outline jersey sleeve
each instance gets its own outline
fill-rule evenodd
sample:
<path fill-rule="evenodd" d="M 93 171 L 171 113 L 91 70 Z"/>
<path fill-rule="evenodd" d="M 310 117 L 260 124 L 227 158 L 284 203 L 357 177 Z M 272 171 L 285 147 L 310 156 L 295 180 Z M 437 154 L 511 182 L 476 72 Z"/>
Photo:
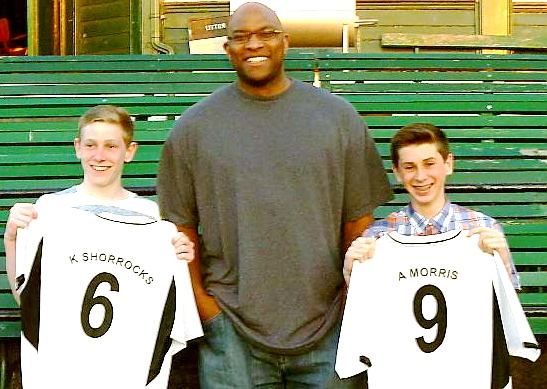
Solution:
<path fill-rule="evenodd" d="M 18 229 L 16 241 L 16 263 L 15 267 L 16 287 L 19 291 L 23 290 L 28 281 L 30 272 L 31 271 L 38 247 L 43 236 L 43 230 L 41 220 L 37 218 L 31 221 L 27 227 L 23 229 Z"/>
<path fill-rule="evenodd" d="M 365 262 L 361 262 L 355 261 L 352 271 L 352 277 L 348 292 L 348 297 L 344 311 L 342 326 L 339 340 L 335 365 L 335 370 L 342 379 L 354 376 L 367 370 L 369 366 L 359 360 L 363 352 L 363 346 L 360 337 L 361 331 L 360 324 L 362 320 L 366 320 L 361 309 L 359 309 L 359 298 L 362 294 L 361 287 L 367 281 L 363 279 L 365 270 L 364 268 Z"/>
<path fill-rule="evenodd" d="M 511 251 L 509 251 L 511 272 L 511 281 L 514 289 L 519 290 L 521 290 L 521 284 L 517 269 Z M 492 227 L 505 235 L 505 233 L 501 225 L 495 219 L 491 218 L 493 222 Z"/>
<path fill-rule="evenodd" d="M 176 303 L 175 318 L 171 334 L 172 341 L 171 353 L 174 354 L 185 348 L 188 341 L 202 336 L 203 332 L 194 296 L 187 261 L 177 259 L 173 265 L 173 271 L 176 290 L 176 294 L 175 299 Z M 172 234 L 176 233 L 176 228 L 172 223 L 165 221 L 161 221 Z"/>
<path fill-rule="evenodd" d="M 511 281 L 508 276 L 503 263 L 498 254 L 494 251 L 494 257 L 496 270 L 493 281 L 502 320 L 504 332 L 508 350 L 510 355 L 525 358 L 533 362 L 539 358 L 541 352 L 538 345 Z"/>
<path fill-rule="evenodd" d="M 188 341 L 199 337 L 203 336 L 203 332 L 191 284 L 187 263 L 183 260 L 179 260 L 175 267 L 176 303 L 176 313 L 172 331 L 173 347 L 172 352 L 175 353 L 185 348 Z"/>

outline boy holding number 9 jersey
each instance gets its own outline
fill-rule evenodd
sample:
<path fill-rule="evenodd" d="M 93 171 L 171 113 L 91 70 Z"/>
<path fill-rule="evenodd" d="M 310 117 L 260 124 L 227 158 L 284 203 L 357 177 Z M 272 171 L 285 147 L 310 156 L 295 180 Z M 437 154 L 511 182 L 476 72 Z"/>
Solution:
<path fill-rule="evenodd" d="M 445 195 L 445 182 L 447 177 L 453 173 L 454 157 L 450 151 L 448 139 L 442 130 L 430 123 L 412 123 L 400 129 L 391 140 L 391 151 L 392 168 L 399 183 L 401 183 L 410 196 L 410 204 L 390 214 L 386 218 L 375 222 L 358 238 L 350 246 L 345 256 L 343 273 L 348 285 L 354 261 L 363 262 L 374 257 L 377 238 L 389 233 L 395 233 L 403 236 L 432 235 L 461 230 L 468 236 L 478 235 L 478 245 L 483 252 L 491 254 L 495 252 L 499 255 L 515 289 L 520 289 L 519 278 L 510 254 L 505 236 L 499 223 L 494 219 L 480 212 L 465 208 L 450 202 Z M 501 388 L 508 384 L 509 358 L 502 331 L 494 325 L 493 336 L 493 348 L 492 388 Z M 429 268 L 428 271 L 449 271 L 451 270 Z M 444 273 L 442 277 L 453 277 L 457 275 Z M 422 327 L 428 328 L 425 317 Z M 423 296 L 416 301 L 422 302 Z M 438 279 L 440 274 L 434 274 Z"/>
<path fill-rule="evenodd" d="M 447 136 L 437 127 L 428 123 L 413 123 L 404 127 L 395 134 L 391 141 L 391 158 L 397 181 L 401 183 L 410 196 L 410 204 L 391 214 L 386 218 L 375 222 L 363 233 L 362 237 L 355 240 L 346 253 L 344 264 L 344 276 L 348 285 L 354 259 L 361 261 L 372 258 L 374 251 L 375 240 L 386 232 L 395 231 L 403 235 L 427 235 L 446 232 L 458 229 L 469 230 L 469 236 L 479 234 L 479 246 L 483 251 L 492 254 L 495 250 L 500 256 L 516 289 L 520 289 L 520 283 L 502 228 L 496 220 L 480 212 L 465 208 L 450 202 L 445 195 L 445 182 L 447 177 L 453 173 L 454 156 L 450 151 Z"/>

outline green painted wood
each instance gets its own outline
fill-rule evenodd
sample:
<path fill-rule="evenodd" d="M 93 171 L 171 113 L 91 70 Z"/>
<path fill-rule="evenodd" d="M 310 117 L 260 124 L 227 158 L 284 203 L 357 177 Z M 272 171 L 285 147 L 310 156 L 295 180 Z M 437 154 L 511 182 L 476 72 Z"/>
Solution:
<path fill-rule="evenodd" d="M 452 201 L 486 213 L 496 218 L 503 227 L 525 287 L 520 297 L 526 307 L 547 311 L 547 303 L 543 294 L 546 287 L 547 244 L 547 55 L 407 54 L 341 54 L 320 52 L 307 55 L 290 55 L 286 64 L 293 77 L 312 82 L 316 75 L 322 82 L 322 86 L 348 100 L 359 110 L 377 142 L 386 170 L 390 172 L 389 141 L 396 130 L 412 121 L 432 122 L 447 131 L 456 158 L 455 172 L 448 181 L 447 192 Z M 77 119 L 89 106 L 108 103 L 124 106 L 135 116 L 136 138 L 140 145 L 135 161 L 126 166 L 123 180 L 126 187 L 155 200 L 155 176 L 162 145 L 176 119 L 185 109 L 216 89 L 234 79 L 233 70 L 224 55 L 189 55 L 157 56 L 105 55 L 100 56 L 0 58 L 0 213 L 0 234 L 4 230 L 10 207 L 17 201 L 34 202 L 41 194 L 66 188 L 81 181 L 81 165 L 75 157 L 72 142 L 77 130 Z M 17 307 L 6 287 L 4 251 L 0 248 L 0 294 L 0 312 L 17 313 Z M 377 210 L 378 218 L 407 203 L 408 197 L 390 174 L 390 179 L 397 193 L 395 199 Z M 529 316 L 534 331 L 547 331 L 547 319 Z M 2 329 L 5 322 L 0 317 L 0 336 L 7 332 Z M 19 335 L 16 321 L 14 334 Z"/>
<path fill-rule="evenodd" d="M 491 205 L 486 205 L 472 204 L 469 207 L 482 212 L 496 218 L 508 218 L 515 219 L 522 218 L 526 219 L 531 218 L 547 217 L 547 204 L 539 204 Z M 397 211 L 402 206 L 399 204 L 387 204 L 378 207 L 375 212 L 377 218 L 386 217 L 389 213 Z M 544 241 L 534 242 L 534 238 L 531 239 L 523 235 L 518 235 L 510 238 L 516 243 L 526 239 L 526 244 L 530 244 L 530 247 L 546 247 L 547 242 Z M 468 205 L 464 202 L 459 202 L 460 205 L 464 206 Z"/>
<path fill-rule="evenodd" d="M 81 55 L 68 57 L 62 56 L 5 57 L 0 57 L 0 73 L 66 72 L 89 71 L 124 71 L 128 72 L 143 71 L 234 71 L 227 58 L 224 54 L 178 54 L 166 56 L 162 55 L 151 55 L 141 54 L 139 55 Z M 300 69 L 315 69 L 315 56 L 311 54 L 300 54 L 292 53 L 287 56 L 285 66 L 287 70 Z"/>
<path fill-rule="evenodd" d="M 319 71 L 323 69 L 327 71 L 363 69 L 380 69 L 384 71 L 395 70 L 402 70 L 407 71 L 416 70 L 423 71 L 444 69 L 442 70 L 487 71 L 495 70 L 520 71 L 547 70 L 547 55 L 539 54 L 514 54 L 510 56 L 498 54 L 446 53 L 380 53 L 376 54 L 358 53 L 341 54 L 337 53 L 324 53 L 317 56 L 316 60 Z"/>
<path fill-rule="evenodd" d="M 91 74 L 81 73 L 76 73 L 65 75 L 36 73 L 31 75 L 21 74 L 2 75 L 4 81 L 7 85 L 0 86 L 0 93 L 5 96 L 12 96 L 33 94 L 40 95 L 67 95 L 139 93 L 146 94 L 158 94 L 162 93 L 177 94 L 209 94 L 215 90 L 235 80 L 235 73 L 137 73 L 109 73 L 100 72 Z M 289 73 L 291 77 L 309 82 L 313 82 L 313 72 L 295 71 Z"/>
<path fill-rule="evenodd" d="M 12 191 L 17 190 L 21 191 L 28 190 L 39 189 L 39 191 L 56 190 L 60 190 L 77 184 L 81 182 L 81 177 L 76 177 L 72 178 L 53 178 L 41 180 L 38 189 L 34 178 L 15 180 L 4 180 L 0 182 L 0 191 L 8 189 Z M 155 187 L 155 176 L 153 177 L 125 177 L 123 181 L 124 185 L 128 187 Z"/>
<path fill-rule="evenodd" d="M 468 187 L 467 190 L 475 190 L 480 188 L 495 187 L 503 188 L 518 187 L 533 189 L 533 184 L 544 187 L 547 179 L 547 171 L 543 172 L 525 172 L 516 172 L 513 174 L 505 173 L 501 181 L 499 172 L 468 172 L 454 173 L 450 178 L 448 182 L 449 188 Z M 78 171 L 78 167 L 66 168 L 72 173 L 65 176 L 58 174 L 59 171 L 64 169 L 55 165 L 47 169 L 43 168 L 37 170 L 30 175 L 22 178 L 18 177 L 8 177 L 0 181 L 0 190 L 32 188 L 45 188 L 58 187 L 58 183 L 65 182 L 67 178 L 72 176 L 76 178 L 82 174 Z M 147 170 L 146 174 L 141 171 L 135 171 L 140 176 L 147 174 L 154 175 L 154 171 Z M 396 186 L 397 182 L 393 174 L 389 174 L 391 184 Z M 37 184 L 35 180 L 40 177 L 44 177 L 44 180 Z M 135 165 L 135 168 L 129 168 L 128 172 L 133 172 L 139 167 Z"/>
<path fill-rule="evenodd" d="M 523 218 L 519 220 L 515 219 L 501 220 L 500 221 L 507 235 L 528 235 L 539 236 L 540 242 L 543 236 L 547 236 L 547 221 L 543 218 L 534 218 L 536 219 L 528 218 Z"/>
<path fill-rule="evenodd" d="M 397 83 L 390 81 L 385 82 L 365 83 L 331 83 L 327 84 L 323 83 L 322 87 L 334 93 L 417 93 L 419 94 L 430 93 L 511 93 L 521 94 L 528 93 L 547 93 L 547 84 L 541 83 L 528 84 L 526 85 L 514 82 L 508 83 L 449 83 L 444 81 L 435 83 L 429 82 Z"/>
<path fill-rule="evenodd" d="M 546 248 L 547 235 L 532 235 L 528 236 L 524 235 L 508 235 L 507 238 L 509 246 L 514 250 L 520 249 L 519 250 L 527 249 L 526 250 L 532 249 L 539 250 L 545 250 Z M 542 285 L 547 287 L 547 282 Z M 545 277 L 541 279 L 545 282 Z"/>
<path fill-rule="evenodd" d="M 547 121 L 547 113 L 539 112 L 526 115 L 505 116 L 485 115 L 475 115 L 463 116 L 452 113 L 445 116 L 440 116 L 433 113 L 421 112 L 419 117 L 408 116 L 404 115 L 392 116 L 389 112 L 382 115 L 365 115 L 364 118 L 367 124 L 373 128 L 378 127 L 388 127 L 397 129 L 407 124 L 411 121 L 430 122 L 447 130 L 456 129 L 471 130 L 476 129 L 479 136 L 484 130 L 489 133 L 498 129 L 516 129 L 532 127 L 541 127 L 545 130 L 545 124 Z"/>
<path fill-rule="evenodd" d="M 12 295 L 10 291 L 9 293 L 0 293 L 0 307 L 1 309 L 10 310 L 18 310 L 18 307 L 19 308 Z M 2 320 L 0 320 L 1 324 Z M 1 330 L 0 334 L 2 334 Z"/>
<path fill-rule="evenodd" d="M 519 295 L 519 299 L 523 307 L 532 307 L 544 305 L 547 305 L 547 293 L 522 293 Z"/>
<path fill-rule="evenodd" d="M 479 71 L 474 71 L 467 69 L 456 71 L 447 70 L 443 68 L 439 69 L 430 69 L 419 71 L 410 71 L 407 69 L 400 71 L 390 71 L 386 69 L 372 69 L 364 68 L 359 71 L 329 71 L 327 70 L 320 72 L 321 81 L 328 83 L 331 82 L 349 82 L 347 81 L 376 82 L 380 81 L 391 82 L 413 82 L 436 81 L 445 83 L 452 82 L 457 82 L 457 85 L 462 85 L 463 82 L 483 82 L 490 83 L 503 81 L 514 83 L 523 81 L 532 83 L 545 81 L 546 73 L 547 69 L 543 70 L 511 71 L 502 70 L 498 71 L 487 69 Z"/>
<path fill-rule="evenodd" d="M 21 326 L 19 321 L 2 321 L 0 316 L 0 333 L 2 338 L 16 338 L 20 337 L 21 333 Z"/>
<path fill-rule="evenodd" d="M 49 177 L 53 176 L 60 177 L 74 176 L 78 177 L 82 175 L 82 169 L 79 162 L 74 164 L 54 164 L 49 166 L 39 165 L 35 166 L 31 165 L 9 166 L 0 166 L 0 179 L 8 178 L 29 177 Z M 134 161 L 126 165 L 124 169 L 124 173 L 126 176 L 137 175 L 154 175 L 157 173 L 159 154 L 155 161 L 149 162 L 142 162 Z"/>
<path fill-rule="evenodd" d="M 0 290 L 10 290 L 10 286 L 5 273 L 0 273 Z"/>
<path fill-rule="evenodd" d="M 519 274 L 522 285 L 527 286 L 543 286 L 547 285 L 547 271 L 541 271 L 537 272 L 519 272 Z M 547 304 L 547 301 L 544 302 Z"/>
<path fill-rule="evenodd" d="M 486 204 L 490 203 L 503 204 L 538 203 L 547 203 L 547 192 L 526 192 L 508 193 L 502 192 L 500 193 L 491 191 L 486 193 L 474 192 L 472 197 L 467 192 L 461 193 L 456 193 L 448 191 L 448 196 L 453 202 L 458 203 L 464 202 L 470 204 Z M 409 200 L 408 194 L 404 193 L 398 193 L 390 203 L 399 204 L 406 204 Z M 544 222 L 547 226 L 547 221 Z"/>
<path fill-rule="evenodd" d="M 488 113 L 509 112 L 513 114 L 532 112 L 544 113 L 547 102 L 545 94 L 537 94 L 531 93 L 526 95 L 514 94 L 475 94 L 471 96 L 467 94 L 354 94 L 340 94 L 355 106 L 358 111 L 365 111 L 368 105 L 371 111 L 382 112 L 395 112 L 399 113 L 411 110 L 428 112 L 435 111 L 449 114 L 460 113 Z M 514 105 L 519 102 L 522 105 Z M 395 109 L 395 105 L 401 108 Z"/>
<path fill-rule="evenodd" d="M 451 143 L 451 149 L 455 156 L 455 169 L 463 171 L 470 170 L 474 171 L 487 170 L 495 170 L 499 171 L 510 170 L 547 170 L 546 166 L 542 161 L 545 157 L 547 145 L 535 143 L 511 143 L 483 142 L 481 143 Z M 2 146 L 2 153 L 0 153 L 0 163 L 13 165 L 20 164 L 36 163 L 52 161 L 52 157 L 59 158 L 58 162 L 76 162 L 73 144 L 61 143 L 45 143 L 39 144 L 32 142 L 28 142 L 18 145 L 10 144 Z M 161 150 L 163 141 L 159 140 L 152 142 L 141 141 L 137 156 L 138 160 L 150 155 L 158 155 Z M 386 168 L 391 169 L 389 144 L 378 142 L 376 147 L 385 160 Z M 73 138 L 72 134 L 66 138 Z M 499 181 L 503 181 L 503 177 L 500 177 Z"/>
<path fill-rule="evenodd" d="M 547 121 L 547 115 L 543 116 L 511 117 L 502 117 L 505 128 L 497 125 L 492 116 L 474 117 L 433 117 L 415 120 L 432 121 L 443 127 L 453 144 L 459 141 L 490 142 L 498 140 L 518 140 L 531 139 L 538 140 L 547 139 L 547 130 L 544 125 Z M 77 122 L 75 118 L 70 121 L 40 121 L 0 122 L 0 144 L 34 142 L 32 143 L 54 142 L 72 142 L 77 130 Z M 388 141 L 402 125 L 408 124 L 409 118 L 405 117 L 381 116 L 383 117 L 368 116 L 364 119 L 377 142 Z M 163 141 L 174 124 L 174 120 L 163 120 L 157 121 L 135 121 L 135 139 L 141 141 Z M 542 125 L 538 127 L 531 126 Z"/>
<path fill-rule="evenodd" d="M 520 253 L 513 253 L 513 258 L 517 267 L 520 266 L 547 266 L 547 254 L 544 252 L 528 252 L 524 253 L 522 252 Z"/>
<path fill-rule="evenodd" d="M 506 160 L 499 160 L 491 159 L 478 161 L 458 159 L 457 162 L 456 171 L 448 182 L 454 184 L 513 184 L 541 184 L 546 174 L 544 162 L 540 159 Z M 61 176 L 81 173 L 80 164 L 73 153 L 73 149 L 68 146 L 65 153 L 31 154 L 20 154 L 16 152 L 0 157 L 0 179 L 13 177 L 30 176 L 45 176 L 53 174 Z M 156 170 L 161 151 L 161 145 L 151 145 L 141 144 L 142 152 L 138 153 L 133 161 L 126 166 L 126 173 L 132 172 L 145 174 Z M 391 172 L 392 163 L 386 159 L 384 163 L 387 173 Z"/>
<path fill-rule="evenodd" d="M 434 119 L 426 118 L 425 121 L 441 122 L 437 124 L 442 127 L 449 138 L 451 145 L 460 141 L 485 142 L 493 142 L 501 140 L 520 140 L 533 139 L 541 144 L 543 139 L 547 139 L 547 130 L 544 126 L 532 128 L 533 125 L 547 122 L 547 114 L 546 116 L 522 117 L 502 117 L 506 126 L 502 127 L 491 121 L 491 117 L 447 117 Z M 369 126 L 375 139 L 389 142 L 391 138 L 402 125 L 409 123 L 409 117 L 384 117 L 379 118 L 387 118 L 400 119 L 393 123 L 384 123 L 379 121 L 377 117 L 367 117 L 365 120 Z M 512 118 L 517 119 L 522 126 L 517 126 L 512 123 L 505 123 Z M 414 121 L 420 121 L 420 119 L 410 118 Z M 480 126 L 481 121 L 485 127 Z"/>

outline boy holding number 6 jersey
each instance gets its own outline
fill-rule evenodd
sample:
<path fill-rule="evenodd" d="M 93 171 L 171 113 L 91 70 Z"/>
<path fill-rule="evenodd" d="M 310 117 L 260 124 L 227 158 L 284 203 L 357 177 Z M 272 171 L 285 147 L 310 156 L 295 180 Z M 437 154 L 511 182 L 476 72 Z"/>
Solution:
<path fill-rule="evenodd" d="M 125 163 L 132 161 L 137 149 L 137 143 L 133 141 L 134 124 L 126 109 L 109 105 L 99 105 L 89 109 L 80 118 L 74 148 L 83 170 L 83 179 L 81 183 L 61 191 L 42 195 L 35 203 L 18 203 L 11 208 L 4 236 L 7 274 L 15 298 L 21 305 L 21 366 L 24 389 L 57 387 L 98 388 L 167 388 L 172 356 L 186 346 L 186 342 L 203 334 L 193 295 L 186 262 L 194 259 L 193 243 L 172 224 L 161 220 L 156 203 L 127 190 L 122 186 L 122 174 Z"/>

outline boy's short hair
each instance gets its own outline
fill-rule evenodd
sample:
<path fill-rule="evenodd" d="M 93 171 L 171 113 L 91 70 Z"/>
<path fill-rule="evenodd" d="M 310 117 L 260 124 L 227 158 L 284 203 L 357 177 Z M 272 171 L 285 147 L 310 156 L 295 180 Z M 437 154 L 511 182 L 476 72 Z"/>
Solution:
<path fill-rule="evenodd" d="M 78 137 L 81 138 L 81 133 L 83 128 L 88 125 L 95 122 L 105 122 L 120 125 L 123 131 L 123 138 L 127 146 L 132 142 L 134 133 L 134 124 L 128 112 L 123 108 L 111 105 L 97 105 L 86 111 L 80 118 L 78 124 Z"/>
<path fill-rule="evenodd" d="M 393 166 L 398 167 L 399 157 L 398 151 L 405 146 L 414 145 L 418 145 L 426 143 L 431 143 L 436 145 L 437 149 L 445 161 L 448 157 L 450 153 L 449 143 L 445 133 L 441 129 L 434 125 L 429 123 L 413 123 L 403 127 L 395 134 L 391 140 L 390 153 Z"/>

